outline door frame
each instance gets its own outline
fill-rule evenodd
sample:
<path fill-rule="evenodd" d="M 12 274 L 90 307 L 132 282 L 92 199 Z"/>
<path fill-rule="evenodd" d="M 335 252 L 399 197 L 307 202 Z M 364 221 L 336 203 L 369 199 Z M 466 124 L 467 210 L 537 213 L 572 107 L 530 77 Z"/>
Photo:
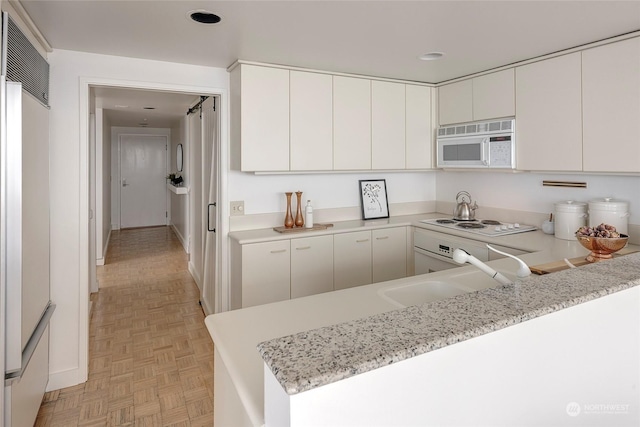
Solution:
<path fill-rule="evenodd" d="M 90 96 L 91 87 L 108 87 L 175 92 L 196 95 L 220 96 L 220 139 L 218 165 L 218 197 L 220 205 L 218 213 L 220 232 L 217 236 L 220 250 L 218 254 L 219 259 L 215 295 L 216 304 L 215 312 L 229 311 L 230 292 L 229 287 L 229 258 L 227 249 L 229 245 L 229 208 L 227 188 L 228 175 L 230 106 L 228 89 L 216 87 L 190 86 L 177 83 L 165 83 L 89 77 L 80 77 L 79 82 L 80 99 L 79 108 L 80 139 L 79 143 L 80 161 L 80 173 L 79 186 L 80 190 L 79 211 L 79 276 L 81 285 L 79 292 L 79 316 L 78 375 L 76 383 L 85 382 L 88 377 L 89 343 L 89 262 L 96 262 L 89 257 L 89 227 L 90 191 L 95 191 L 95 188 L 91 189 L 89 183 L 89 154 L 91 101 Z"/>

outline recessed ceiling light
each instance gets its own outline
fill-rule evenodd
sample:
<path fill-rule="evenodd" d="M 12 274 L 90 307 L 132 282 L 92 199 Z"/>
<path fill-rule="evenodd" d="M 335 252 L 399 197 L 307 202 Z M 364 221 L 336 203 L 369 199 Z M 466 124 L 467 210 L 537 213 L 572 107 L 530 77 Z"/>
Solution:
<path fill-rule="evenodd" d="M 207 24 L 216 24 L 221 21 L 221 17 L 209 11 L 203 10 L 196 10 L 188 12 L 187 16 L 192 20 L 198 23 Z"/>
<path fill-rule="evenodd" d="M 419 56 L 418 59 L 425 61 L 437 60 L 438 59 L 442 58 L 445 54 L 442 52 L 430 52 Z"/>
<path fill-rule="evenodd" d="M 153 110 L 157 108 L 155 107 L 143 107 L 143 109 L 148 110 Z"/>

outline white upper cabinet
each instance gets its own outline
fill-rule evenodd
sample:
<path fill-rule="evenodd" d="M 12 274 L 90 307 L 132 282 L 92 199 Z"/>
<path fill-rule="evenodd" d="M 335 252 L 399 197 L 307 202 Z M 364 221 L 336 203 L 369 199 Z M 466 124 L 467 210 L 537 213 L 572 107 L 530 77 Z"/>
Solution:
<path fill-rule="evenodd" d="M 333 153 L 334 159 L 333 164 L 334 170 L 362 170 L 371 169 L 371 80 L 339 76 L 333 76 Z"/>
<path fill-rule="evenodd" d="M 431 88 L 426 86 L 406 85 L 406 132 L 405 136 L 406 146 L 406 169 L 427 169 L 432 168 L 432 128 L 431 117 L 432 113 L 431 102 Z"/>
<path fill-rule="evenodd" d="M 332 75 L 297 71 L 291 70 L 290 75 L 290 170 L 294 171 L 323 170 L 331 170 L 333 166 L 332 104 L 333 100 Z"/>
<path fill-rule="evenodd" d="M 405 93 L 405 84 L 379 81 L 371 81 L 371 169 L 405 169 L 405 133 L 405 110 L 406 106 Z"/>
<path fill-rule="evenodd" d="M 584 171 L 605 172 L 640 172 L 640 37 L 582 51 L 583 140 L 583 153 Z"/>
<path fill-rule="evenodd" d="M 514 72 L 513 68 L 453 83 L 439 87 L 439 124 L 443 125 L 506 117 L 511 117 L 515 115 L 515 93 Z"/>
<path fill-rule="evenodd" d="M 505 70 L 472 78 L 473 120 L 482 120 L 515 116 L 515 73 L 513 68 Z"/>
<path fill-rule="evenodd" d="M 582 119 L 581 96 L 581 53 L 578 52 L 522 66 L 516 68 L 516 109 L 517 113 L 516 136 L 517 170 L 582 171 Z"/>
<path fill-rule="evenodd" d="M 231 72 L 232 109 L 231 142 L 231 168 L 246 171 L 289 171 L 289 70 L 243 64 L 238 66 Z"/>
<path fill-rule="evenodd" d="M 230 163 L 232 169 L 251 172 L 327 171 L 430 169 L 432 153 L 432 100 L 431 87 L 356 77 L 336 76 L 327 73 L 284 69 L 279 67 L 239 63 L 231 70 L 231 98 Z"/>
<path fill-rule="evenodd" d="M 441 86 L 438 89 L 439 124 L 442 125 L 457 123 L 469 122 L 473 120 L 473 91 L 471 79 L 462 81 Z"/>

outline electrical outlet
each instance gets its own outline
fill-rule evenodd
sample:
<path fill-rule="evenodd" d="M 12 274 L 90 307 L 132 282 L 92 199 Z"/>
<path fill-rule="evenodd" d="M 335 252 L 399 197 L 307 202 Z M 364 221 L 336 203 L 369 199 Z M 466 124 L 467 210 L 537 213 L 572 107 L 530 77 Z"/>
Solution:
<path fill-rule="evenodd" d="M 230 204 L 230 215 L 233 216 L 237 216 L 244 215 L 244 201 L 231 201 Z"/>

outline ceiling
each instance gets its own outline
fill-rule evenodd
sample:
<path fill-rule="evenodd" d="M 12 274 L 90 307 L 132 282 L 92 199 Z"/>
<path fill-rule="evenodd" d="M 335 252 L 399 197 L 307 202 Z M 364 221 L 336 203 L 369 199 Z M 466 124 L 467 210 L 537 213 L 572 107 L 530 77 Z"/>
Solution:
<path fill-rule="evenodd" d="M 121 0 L 95 1 L 22 0 L 21 4 L 53 48 L 176 62 L 225 68 L 240 59 L 331 71 L 436 83 L 634 31 L 640 30 L 640 0 L 622 1 L 362 1 L 187 1 L 146 1 Z M 186 17 L 189 11 L 205 9 L 221 15 L 221 23 L 209 26 L 192 22 Z M 417 56 L 432 51 L 442 51 L 446 55 L 438 61 L 419 61 Z"/>
<path fill-rule="evenodd" d="M 181 118 L 185 116 L 189 108 L 197 102 L 200 98 L 192 94 L 185 94 L 155 91 L 102 87 L 94 87 L 91 92 L 95 97 L 95 107 L 104 109 L 111 122 L 111 126 L 136 127 L 165 128 L 173 126 Z"/>

